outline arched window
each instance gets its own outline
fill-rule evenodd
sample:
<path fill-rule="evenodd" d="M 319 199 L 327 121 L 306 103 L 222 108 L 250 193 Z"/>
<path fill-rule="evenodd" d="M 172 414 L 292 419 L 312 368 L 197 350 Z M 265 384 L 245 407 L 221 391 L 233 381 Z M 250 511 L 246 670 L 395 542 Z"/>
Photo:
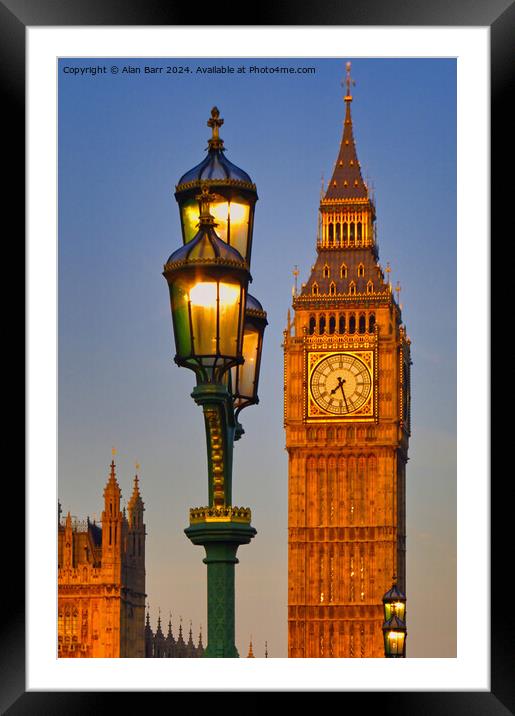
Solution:
<path fill-rule="evenodd" d="M 338 223 L 336 223 L 336 244 L 338 245 L 340 244 L 341 232 L 341 225 L 338 221 Z"/>
<path fill-rule="evenodd" d="M 356 330 L 356 319 L 354 314 L 351 314 L 350 318 L 349 319 L 349 332 L 350 334 L 354 334 Z"/>
<path fill-rule="evenodd" d="M 360 245 L 361 245 L 362 239 L 362 224 L 363 223 L 359 222 L 357 224 L 357 244 Z"/>
<path fill-rule="evenodd" d="M 329 334 L 331 334 L 331 335 L 335 333 L 336 324 L 336 320 L 334 315 L 331 315 L 329 319 Z"/>
<path fill-rule="evenodd" d="M 347 276 L 348 270 L 346 265 L 344 264 L 342 264 L 340 268 L 340 278 L 346 278 Z"/>
<path fill-rule="evenodd" d="M 319 334 L 321 335 L 325 332 L 326 320 L 325 315 L 321 315 L 319 319 Z"/>
<path fill-rule="evenodd" d="M 350 225 L 350 245 L 354 245 L 355 231 L 355 226 L 354 222 L 351 222 Z"/>
<path fill-rule="evenodd" d="M 373 286 L 373 284 L 371 280 L 369 280 L 367 284 L 367 292 L 368 294 L 372 294 L 374 289 Z"/>
<path fill-rule="evenodd" d="M 344 314 L 340 314 L 339 319 L 339 332 L 340 334 L 344 334 L 345 332 L 345 316 Z"/>
<path fill-rule="evenodd" d="M 349 291 L 350 295 L 355 295 L 356 293 L 356 285 L 354 281 L 352 281 L 349 286 Z"/>
<path fill-rule="evenodd" d="M 331 282 L 329 292 L 331 296 L 337 295 L 336 294 L 336 286 L 334 282 Z"/>
<path fill-rule="evenodd" d="M 369 332 L 372 333 L 374 332 L 375 328 L 375 314 L 373 313 L 371 313 L 369 317 Z"/>
<path fill-rule="evenodd" d="M 364 264 L 362 263 L 361 262 L 358 266 L 358 277 L 363 277 L 364 275 Z"/>
<path fill-rule="evenodd" d="M 315 333 L 316 321 L 315 317 L 314 316 L 310 316 L 309 321 L 309 335 L 313 335 Z"/>
<path fill-rule="evenodd" d="M 319 288 L 317 283 L 315 281 L 312 286 L 312 295 L 318 295 L 319 293 Z"/>
<path fill-rule="evenodd" d="M 323 270 L 323 276 L 324 278 L 328 278 L 330 275 L 330 269 L 328 265 L 326 263 Z"/>
<path fill-rule="evenodd" d="M 343 225 L 343 242 L 344 246 L 346 245 L 348 238 L 348 226 L 347 222 L 344 222 Z"/>
<path fill-rule="evenodd" d="M 364 314 L 359 315 L 359 333 L 363 335 L 366 331 L 366 318 Z"/>
<path fill-rule="evenodd" d="M 334 238 L 334 227 L 332 222 L 330 222 L 328 228 L 328 239 L 329 245 L 333 246 Z"/>

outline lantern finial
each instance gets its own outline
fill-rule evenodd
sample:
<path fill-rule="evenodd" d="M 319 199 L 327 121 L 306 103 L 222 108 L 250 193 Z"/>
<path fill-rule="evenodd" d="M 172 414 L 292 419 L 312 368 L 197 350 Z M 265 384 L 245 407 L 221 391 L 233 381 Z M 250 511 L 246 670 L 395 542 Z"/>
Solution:
<path fill-rule="evenodd" d="M 211 109 L 211 118 L 207 121 L 207 125 L 212 129 L 212 137 L 208 140 L 208 144 L 210 149 L 219 149 L 223 148 L 223 140 L 219 136 L 219 128 L 224 124 L 224 120 L 220 118 L 220 114 L 219 110 L 216 106 Z"/>
<path fill-rule="evenodd" d="M 204 185 L 202 188 L 201 193 L 195 197 L 200 204 L 199 225 L 209 225 L 214 226 L 216 225 L 214 217 L 210 214 L 210 204 L 216 199 L 216 195 L 210 192 L 208 186 Z"/>

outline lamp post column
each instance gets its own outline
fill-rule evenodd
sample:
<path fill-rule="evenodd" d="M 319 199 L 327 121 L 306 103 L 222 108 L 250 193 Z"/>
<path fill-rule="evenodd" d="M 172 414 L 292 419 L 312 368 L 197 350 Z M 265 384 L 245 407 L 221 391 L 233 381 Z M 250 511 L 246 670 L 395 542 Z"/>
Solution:
<path fill-rule="evenodd" d="M 225 386 L 214 384 L 201 384 L 194 389 L 192 396 L 197 404 L 203 407 L 205 419 L 208 457 L 209 492 L 209 506 L 204 508 L 191 508 L 190 513 L 190 526 L 184 530 L 191 543 L 205 547 L 206 555 L 203 561 L 207 566 L 208 643 L 203 657 L 220 658 L 239 658 L 235 642 L 235 566 L 239 561 L 235 555 L 240 544 L 248 544 L 257 532 L 250 524 L 251 518 L 251 509 L 232 507 L 232 455 L 236 423 L 232 406 L 232 399 Z"/>

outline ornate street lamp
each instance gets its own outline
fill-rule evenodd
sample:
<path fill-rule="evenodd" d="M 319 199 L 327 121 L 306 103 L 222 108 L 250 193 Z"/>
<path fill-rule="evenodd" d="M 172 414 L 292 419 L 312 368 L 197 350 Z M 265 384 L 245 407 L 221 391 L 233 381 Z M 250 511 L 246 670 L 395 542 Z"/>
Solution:
<path fill-rule="evenodd" d="M 267 324 L 267 315 L 259 301 L 247 293 L 243 340 L 243 352 L 244 362 L 232 368 L 228 375 L 230 379 L 231 392 L 233 396 L 233 404 L 235 411 L 235 419 L 244 408 L 259 403 L 258 386 L 263 339 L 265 328 Z M 236 435 L 237 440 L 245 431 L 239 426 L 239 430 Z"/>
<path fill-rule="evenodd" d="M 406 622 L 406 595 L 398 588 L 395 576 L 391 589 L 387 591 L 383 597 L 385 620 L 382 627 L 384 639 L 385 658 L 405 658 L 406 639 L 407 635 Z"/>
<path fill-rule="evenodd" d="M 207 186 L 214 197 L 211 203 L 211 212 L 217 223 L 217 234 L 224 241 L 238 250 L 250 267 L 255 203 L 258 198 L 255 185 L 248 174 L 229 161 L 225 155 L 224 143 L 219 134 L 219 129 L 223 123 L 218 108 L 212 107 L 211 116 L 207 123 L 212 131 L 212 136 L 208 141 L 207 157 L 199 164 L 181 177 L 176 187 L 175 197 L 179 205 L 183 242 L 188 243 L 196 234 L 199 211 L 197 196 L 200 188 Z"/>
<path fill-rule="evenodd" d="M 234 197 L 228 190 L 234 184 L 216 186 L 216 194 L 212 189 L 218 180 L 212 178 L 219 163 L 246 178 L 253 189 L 253 199 L 248 201 L 248 218 L 252 215 L 257 193 L 248 176 L 225 159 L 218 133 L 220 123 L 218 111 L 213 110 L 209 125 L 214 129 L 207 160 L 183 177 L 179 182 L 176 195 L 180 207 L 183 245 L 169 257 L 163 272 L 169 286 L 176 351 L 175 362 L 194 371 L 198 382 L 191 395 L 197 404 L 202 406 L 205 420 L 208 460 L 208 506 L 190 509 L 190 526 L 184 531 L 193 544 L 205 546 L 206 554 L 208 593 L 208 642 L 204 657 L 239 657 L 235 644 L 235 621 L 234 566 L 239 562 L 235 555 L 240 544 L 248 544 L 257 532 L 251 525 L 251 510 L 232 506 L 232 465 L 234 440 L 243 433 L 234 413 L 249 404 L 258 402 L 257 390 L 263 333 L 267 317 L 258 301 L 248 296 L 249 266 L 252 220 L 248 219 L 244 234 L 233 232 L 234 224 L 229 215 L 225 227 L 225 241 L 218 235 L 219 225 L 216 215 L 223 196 L 230 205 Z M 203 170 L 212 162 L 211 178 L 204 179 Z M 192 236 L 193 223 L 197 229 Z"/>

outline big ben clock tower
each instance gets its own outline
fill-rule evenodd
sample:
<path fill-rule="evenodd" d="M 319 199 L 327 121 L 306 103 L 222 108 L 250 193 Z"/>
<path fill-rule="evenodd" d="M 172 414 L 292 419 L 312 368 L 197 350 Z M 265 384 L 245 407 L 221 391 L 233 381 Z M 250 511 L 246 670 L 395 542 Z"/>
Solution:
<path fill-rule="evenodd" d="M 350 66 L 347 62 L 344 130 L 333 174 L 320 203 L 317 257 L 308 280 L 293 298 L 294 317 L 284 333 L 286 447 L 289 457 L 288 508 L 288 657 L 384 657 L 382 625 L 384 620 L 382 598 L 396 576 L 398 587 L 405 593 L 405 478 L 410 428 L 410 343 L 402 323 L 401 310 L 380 265 L 375 230 L 375 207 L 362 177 L 353 134 Z"/>

